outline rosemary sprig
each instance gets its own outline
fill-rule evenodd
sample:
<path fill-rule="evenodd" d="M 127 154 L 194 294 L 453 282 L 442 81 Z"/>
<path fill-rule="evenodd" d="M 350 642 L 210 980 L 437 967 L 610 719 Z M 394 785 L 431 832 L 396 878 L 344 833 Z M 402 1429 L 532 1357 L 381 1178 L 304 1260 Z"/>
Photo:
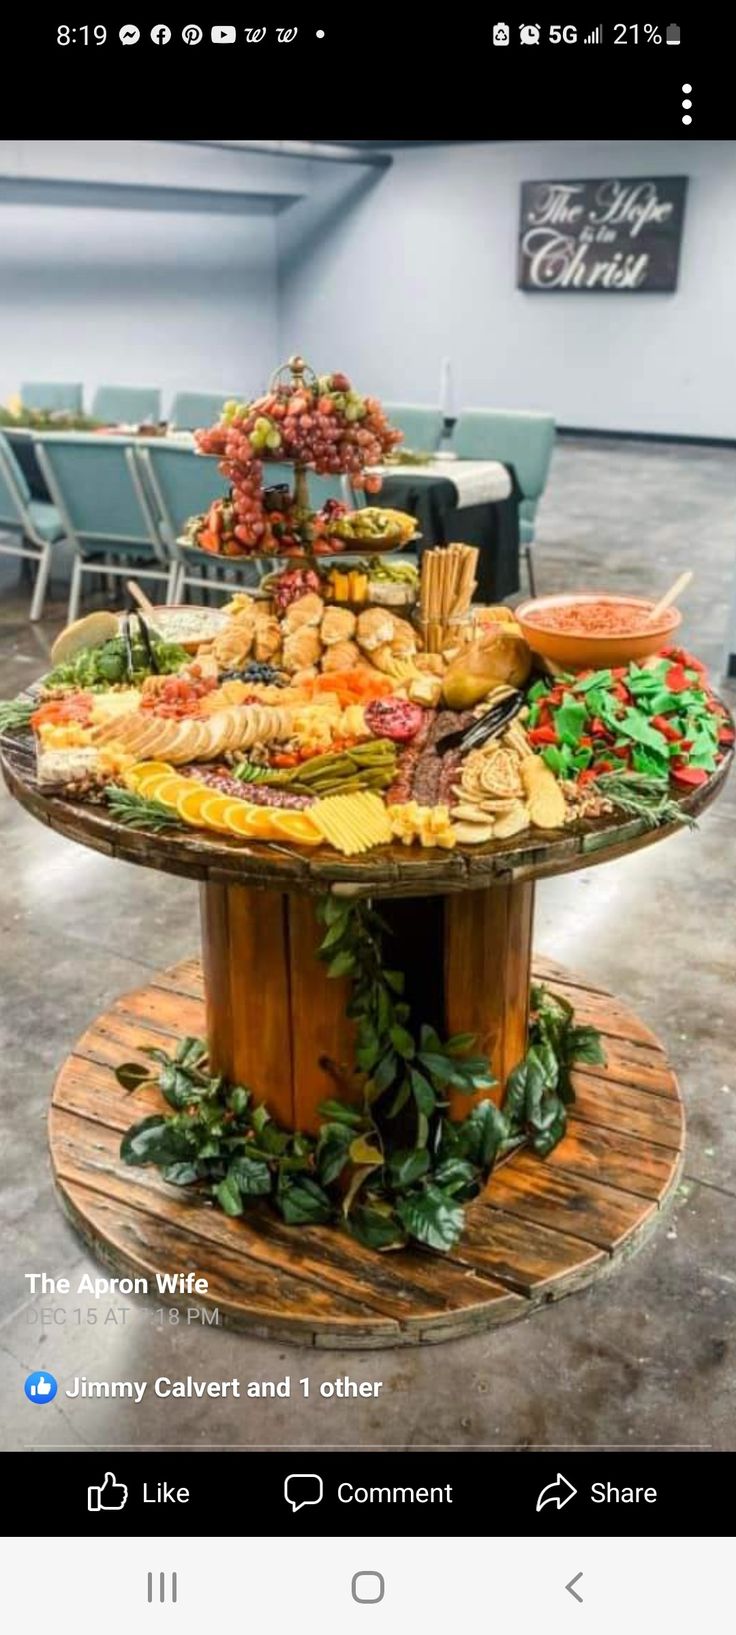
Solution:
<path fill-rule="evenodd" d="M 13 700 L 0 702 L 0 733 L 19 731 L 29 727 L 31 716 L 38 707 L 37 701 L 18 698 Z"/>
<path fill-rule="evenodd" d="M 628 815 L 641 817 L 651 829 L 667 823 L 677 822 L 694 827 L 695 820 L 680 803 L 670 796 L 668 779 L 644 774 L 615 772 L 602 774 L 595 782 L 595 791 L 605 798 L 617 809 Z"/>
<path fill-rule="evenodd" d="M 149 829 L 156 832 L 171 828 L 184 828 L 188 826 L 175 810 L 155 800 L 146 799 L 140 795 L 117 785 L 108 785 L 105 790 L 105 798 L 110 806 L 113 817 L 119 822 L 131 828 Z"/>

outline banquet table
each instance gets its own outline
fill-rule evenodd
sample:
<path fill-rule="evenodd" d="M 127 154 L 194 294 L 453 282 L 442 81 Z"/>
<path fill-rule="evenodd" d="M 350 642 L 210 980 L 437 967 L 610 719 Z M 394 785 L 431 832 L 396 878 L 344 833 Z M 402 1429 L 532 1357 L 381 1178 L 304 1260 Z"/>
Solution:
<path fill-rule="evenodd" d="M 376 467 L 375 472 L 382 477 L 380 503 L 415 515 L 422 538 L 419 550 L 458 541 L 476 545 L 480 549 L 477 598 L 485 602 L 501 601 L 519 590 L 519 502 L 522 496 L 513 469 L 497 461 L 454 460 L 437 458 L 426 464 Z"/>

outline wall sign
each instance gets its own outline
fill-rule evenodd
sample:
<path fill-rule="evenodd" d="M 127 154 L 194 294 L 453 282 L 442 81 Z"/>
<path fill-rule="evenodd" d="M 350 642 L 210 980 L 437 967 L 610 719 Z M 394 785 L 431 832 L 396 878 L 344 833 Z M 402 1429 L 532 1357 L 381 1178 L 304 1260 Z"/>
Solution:
<path fill-rule="evenodd" d="M 676 288 L 687 183 L 687 177 L 643 177 L 531 182 L 522 183 L 518 262 L 518 287 L 526 291 L 617 293 L 673 292 Z"/>

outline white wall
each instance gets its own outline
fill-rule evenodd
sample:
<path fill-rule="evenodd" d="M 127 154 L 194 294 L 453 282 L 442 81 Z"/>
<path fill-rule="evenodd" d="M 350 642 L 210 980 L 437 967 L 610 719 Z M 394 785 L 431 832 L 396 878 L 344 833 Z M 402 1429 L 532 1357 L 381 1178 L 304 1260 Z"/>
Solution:
<path fill-rule="evenodd" d="M 233 392 L 258 390 L 269 377 L 277 350 L 277 296 L 274 183 L 259 165 L 263 195 L 254 187 L 254 175 L 240 156 L 149 143 L 0 143 L 0 401 L 17 390 L 22 379 L 82 380 L 88 399 L 99 382 L 161 386 L 165 403 L 178 388 Z"/>
<path fill-rule="evenodd" d="M 281 352 L 300 349 L 321 367 L 340 367 L 387 399 L 437 401 L 441 356 L 452 358 L 456 404 L 550 409 L 562 425 L 709 436 L 736 437 L 736 143 L 671 142 L 487 144 L 397 151 L 392 169 L 374 177 L 345 211 L 339 204 L 346 181 L 324 165 L 309 198 L 281 217 Z M 678 287 L 675 295 L 527 294 L 514 288 L 520 182 L 529 179 L 646 174 L 690 176 Z"/>

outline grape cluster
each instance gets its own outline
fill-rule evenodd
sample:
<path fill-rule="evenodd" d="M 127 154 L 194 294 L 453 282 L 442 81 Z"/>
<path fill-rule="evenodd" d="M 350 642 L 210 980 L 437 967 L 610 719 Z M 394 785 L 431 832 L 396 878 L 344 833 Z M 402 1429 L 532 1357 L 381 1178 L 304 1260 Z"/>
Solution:
<path fill-rule="evenodd" d="M 364 473 L 367 466 L 379 464 L 401 439 L 401 433 L 390 425 L 378 400 L 355 392 L 346 376 L 340 373 L 275 385 L 265 396 L 248 403 L 226 402 L 219 424 L 195 433 L 200 452 L 219 456 L 221 472 L 232 484 L 232 502 L 239 522 L 235 532 L 242 543 L 266 551 L 269 541 L 269 522 L 263 499 L 263 463 L 271 460 L 309 467 L 321 475 L 349 474 L 353 485 L 377 493 L 381 479 Z"/>

